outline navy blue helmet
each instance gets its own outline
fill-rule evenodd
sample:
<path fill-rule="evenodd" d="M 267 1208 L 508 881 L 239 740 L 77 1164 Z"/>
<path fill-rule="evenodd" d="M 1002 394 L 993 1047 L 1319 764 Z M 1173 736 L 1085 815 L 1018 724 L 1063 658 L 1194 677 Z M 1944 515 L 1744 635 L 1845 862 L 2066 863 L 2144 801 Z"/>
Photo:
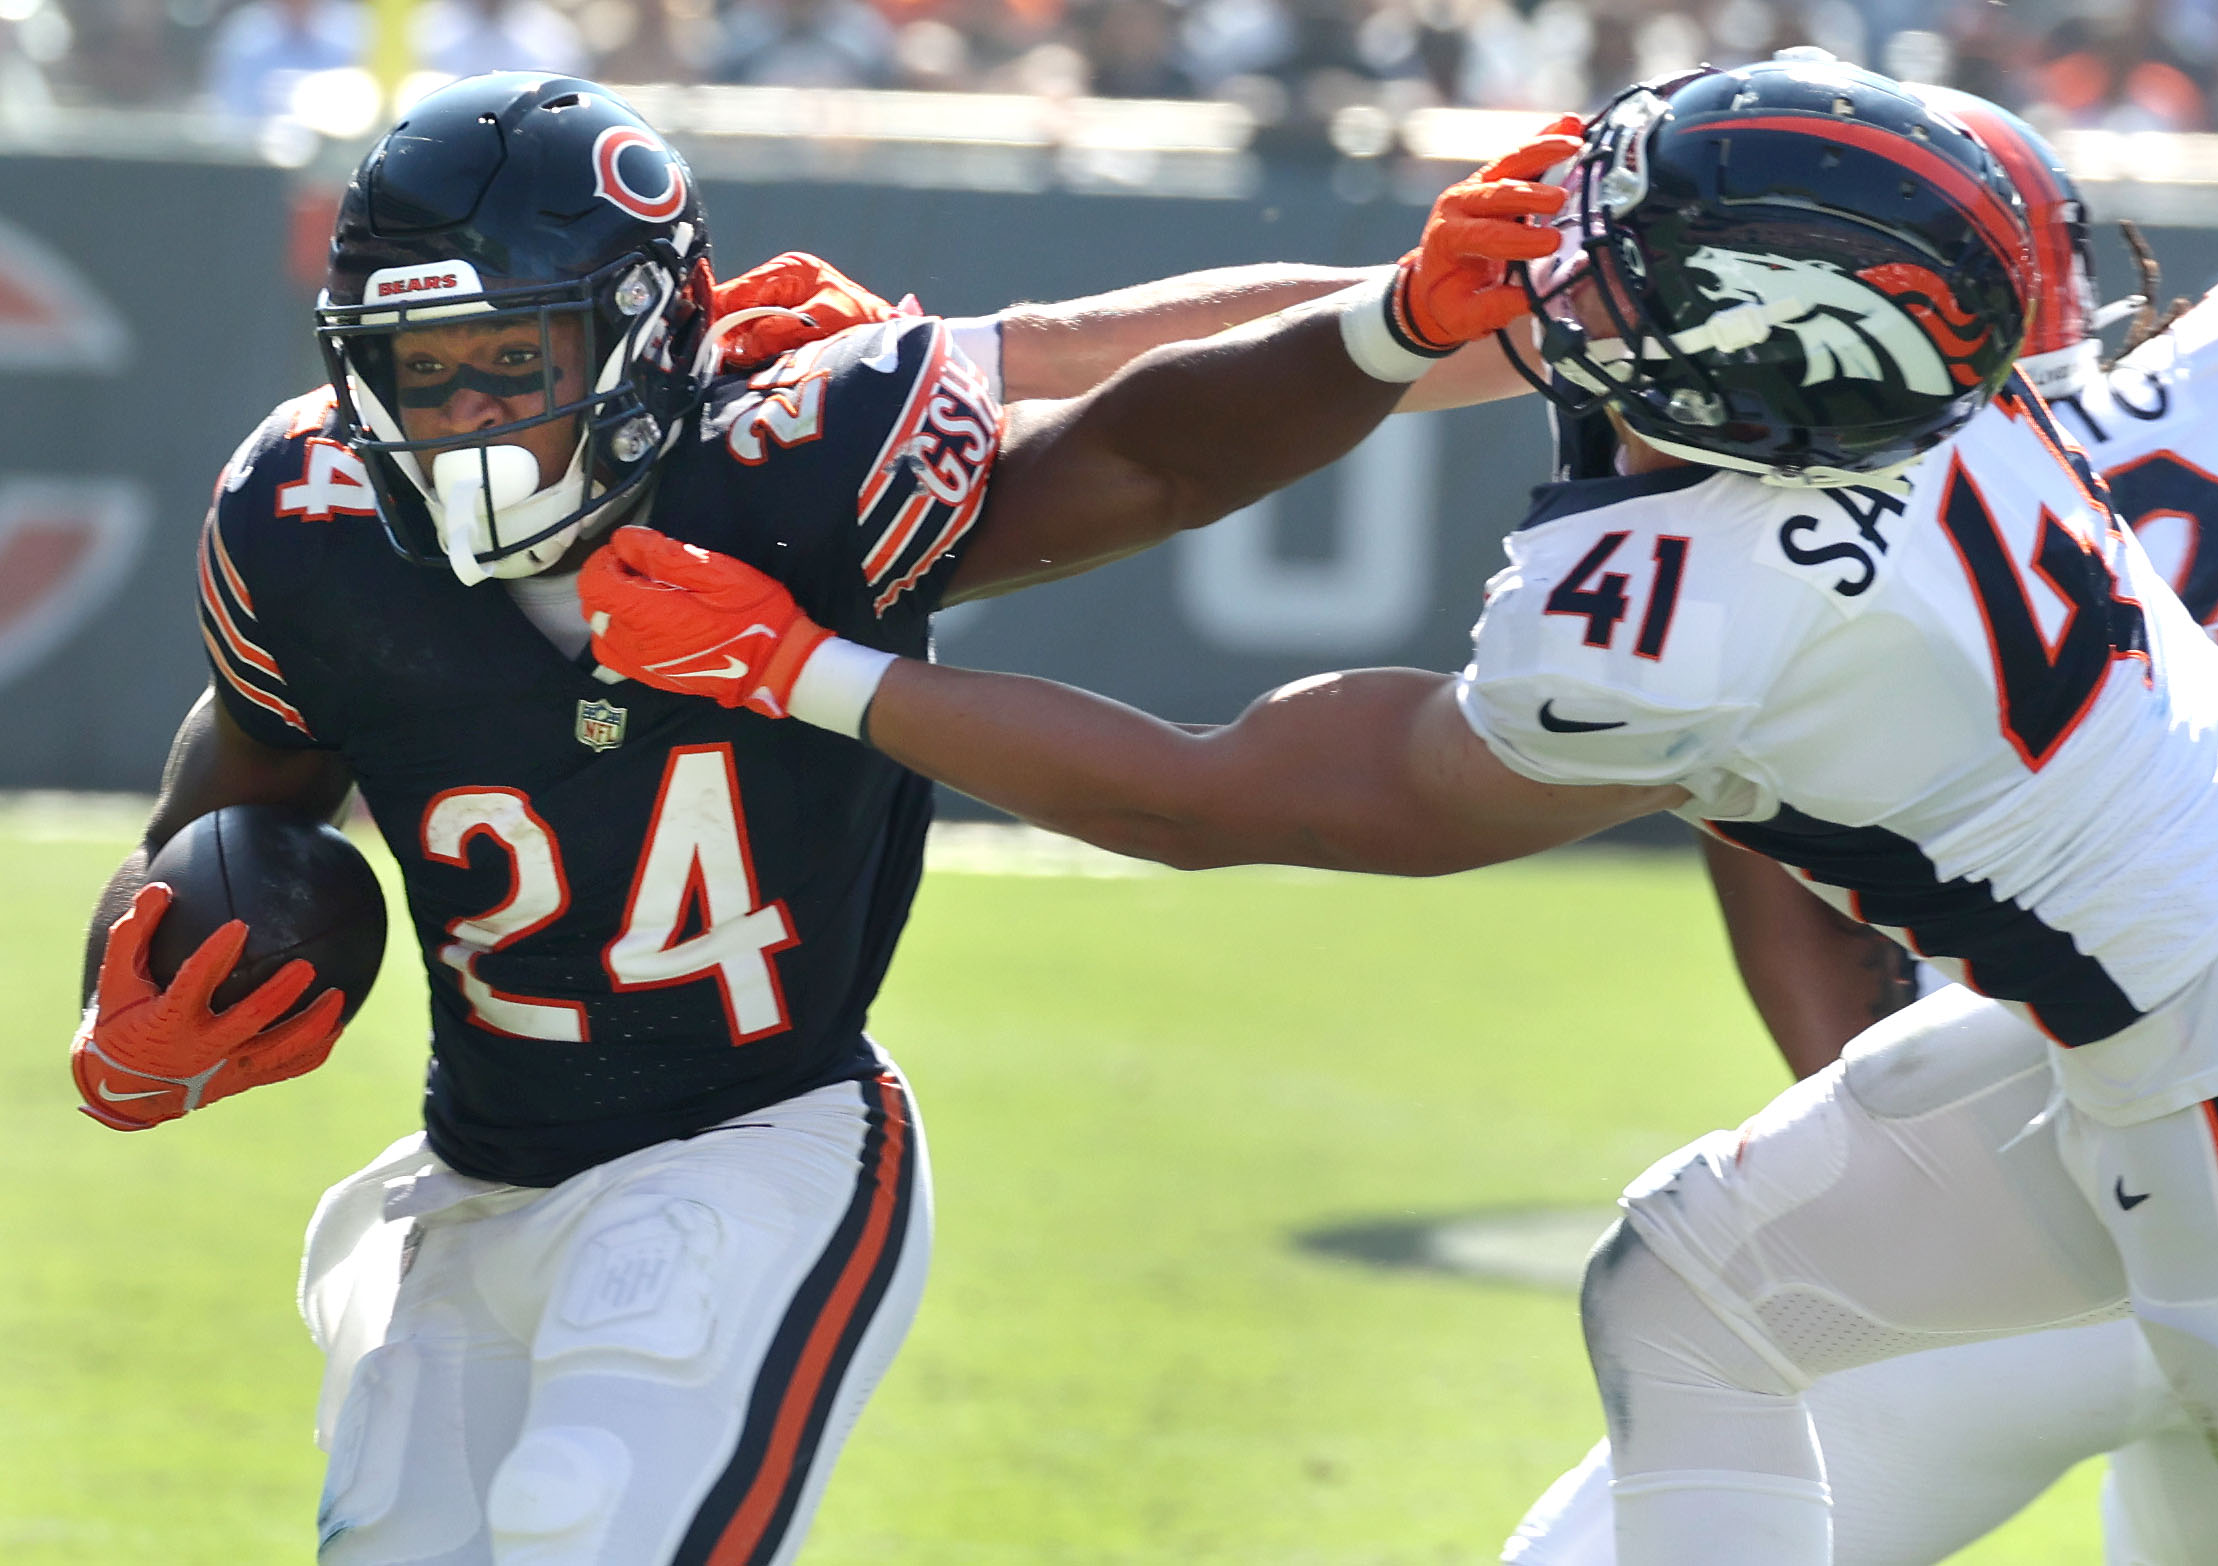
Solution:
<path fill-rule="evenodd" d="M 1887 79 L 1828 58 L 1787 58 L 1730 70 L 1707 69 L 1627 90 L 1589 124 L 1584 152 L 1570 168 L 1558 255 L 1522 269 L 1537 323 L 1537 365 L 1522 322 L 1501 335 L 1513 363 L 1557 405 L 1573 415 L 1612 405 L 1631 429 L 1659 448 L 1706 464 L 1744 469 L 1790 485 L 1870 482 L 1898 471 L 1977 412 L 2007 378 L 2027 334 L 2035 272 L 2024 203 L 1999 162 L 1963 123 Z"/>
<path fill-rule="evenodd" d="M 522 72 L 467 77 L 426 96 L 372 148 L 348 183 L 335 228 L 317 330 L 349 445 L 361 457 L 393 545 L 413 560 L 449 563 L 465 581 L 541 571 L 640 488 L 699 399 L 708 369 L 709 248 L 694 179 L 679 155 L 623 101 L 594 82 Z M 528 374 L 504 375 L 463 367 L 460 381 L 501 399 L 536 398 L 536 413 L 471 435 L 468 447 L 407 436 L 403 409 L 426 392 L 401 387 L 394 346 L 398 335 L 457 324 L 530 323 L 541 348 Z M 559 420 L 577 421 L 567 468 L 552 474 L 506 436 Z M 558 343 L 581 372 L 563 376 Z"/>

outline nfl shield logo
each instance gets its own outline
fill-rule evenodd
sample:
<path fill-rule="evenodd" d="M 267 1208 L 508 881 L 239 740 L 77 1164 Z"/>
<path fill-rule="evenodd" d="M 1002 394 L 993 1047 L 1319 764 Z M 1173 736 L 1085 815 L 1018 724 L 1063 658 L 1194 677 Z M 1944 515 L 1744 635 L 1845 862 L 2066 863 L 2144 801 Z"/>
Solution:
<path fill-rule="evenodd" d="M 611 750 L 622 742 L 627 712 L 626 708 L 596 700 L 580 700 L 578 704 L 575 734 L 579 742 L 597 751 Z"/>

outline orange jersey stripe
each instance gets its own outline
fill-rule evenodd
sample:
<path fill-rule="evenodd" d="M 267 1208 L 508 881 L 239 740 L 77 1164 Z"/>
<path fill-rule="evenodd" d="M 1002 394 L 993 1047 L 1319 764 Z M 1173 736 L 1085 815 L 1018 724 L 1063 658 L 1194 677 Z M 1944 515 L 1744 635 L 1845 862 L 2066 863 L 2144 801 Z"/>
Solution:
<path fill-rule="evenodd" d="M 948 334 L 941 324 L 932 328 L 932 343 L 926 362 L 913 385 L 899 420 L 883 444 L 871 470 L 871 477 L 858 497 L 857 522 L 864 521 L 886 493 L 900 467 L 900 454 L 921 428 L 933 394 L 938 390 L 948 353 Z"/>
<path fill-rule="evenodd" d="M 204 623 L 201 630 L 216 669 L 236 692 L 249 701 L 271 712 L 304 735 L 313 736 L 302 714 L 288 703 L 245 682 L 233 670 Z"/>
<path fill-rule="evenodd" d="M 199 562 L 199 575 L 202 603 L 227 649 L 237 661 L 282 681 L 282 672 L 269 654 L 243 635 L 233 620 L 221 597 L 210 569 L 208 552 L 203 549 Z"/>
<path fill-rule="evenodd" d="M 982 509 L 986 485 L 979 484 L 960 509 L 952 516 L 940 535 L 912 568 L 882 592 L 874 602 L 874 612 L 882 615 L 901 594 L 916 584 L 970 529 Z"/>
<path fill-rule="evenodd" d="M 748 1491 L 708 1558 L 709 1566 L 746 1566 L 762 1542 L 785 1497 L 805 1428 L 813 1412 L 836 1349 L 855 1316 L 860 1299 L 889 1242 L 909 1136 L 906 1100 L 897 1082 L 883 1074 L 874 1080 L 887 1127 L 873 1174 L 873 1188 L 864 1228 L 806 1341 L 778 1409 L 768 1448 Z"/>
<path fill-rule="evenodd" d="M 215 518 L 211 515 L 204 529 L 204 538 L 211 545 L 224 581 L 230 588 L 237 602 L 248 615 L 256 613 L 250 593 L 230 557 Z"/>
<path fill-rule="evenodd" d="M 925 516 L 936 502 L 936 498 L 929 490 L 920 489 L 905 501 L 862 565 L 865 582 L 875 583 L 889 570 L 920 529 Z"/>

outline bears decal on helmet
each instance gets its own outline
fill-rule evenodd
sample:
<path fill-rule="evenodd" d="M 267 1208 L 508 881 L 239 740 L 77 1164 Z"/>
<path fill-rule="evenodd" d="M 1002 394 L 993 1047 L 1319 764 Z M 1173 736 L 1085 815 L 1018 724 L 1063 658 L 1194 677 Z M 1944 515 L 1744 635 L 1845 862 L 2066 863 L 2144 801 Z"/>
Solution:
<path fill-rule="evenodd" d="M 664 223 L 676 218 L 684 209 L 689 195 L 683 162 L 657 138 L 636 125 L 611 125 L 597 137 L 593 150 L 595 194 L 643 223 Z M 644 155 L 633 160 L 635 166 L 654 162 L 660 164 L 660 194 L 644 193 L 627 180 L 622 168 L 622 153 L 635 149 Z"/>

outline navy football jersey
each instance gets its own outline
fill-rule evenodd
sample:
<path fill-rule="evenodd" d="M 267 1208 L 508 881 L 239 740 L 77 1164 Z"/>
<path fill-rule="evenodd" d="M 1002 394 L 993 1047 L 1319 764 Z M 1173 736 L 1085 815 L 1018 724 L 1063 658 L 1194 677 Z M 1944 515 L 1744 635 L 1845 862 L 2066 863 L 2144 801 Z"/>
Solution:
<path fill-rule="evenodd" d="M 607 685 L 558 651 L 500 586 L 405 562 L 387 543 L 359 463 L 339 440 L 329 391 L 279 407 L 226 466 L 204 534 L 199 571 L 203 628 L 220 698 L 247 733 L 275 747 L 326 747 L 342 754 L 401 869 L 429 980 L 433 1026 L 425 1119 L 434 1151 L 467 1174 L 547 1186 L 601 1161 L 872 1069 L 863 1027 L 919 879 L 931 794 L 923 779 L 840 735 L 630 683 Z M 978 373 L 929 317 L 855 329 L 714 385 L 660 469 L 644 520 L 674 537 L 743 559 L 778 576 L 812 617 L 845 638 L 913 657 L 927 654 L 928 623 L 979 511 L 999 440 L 998 410 Z"/>

